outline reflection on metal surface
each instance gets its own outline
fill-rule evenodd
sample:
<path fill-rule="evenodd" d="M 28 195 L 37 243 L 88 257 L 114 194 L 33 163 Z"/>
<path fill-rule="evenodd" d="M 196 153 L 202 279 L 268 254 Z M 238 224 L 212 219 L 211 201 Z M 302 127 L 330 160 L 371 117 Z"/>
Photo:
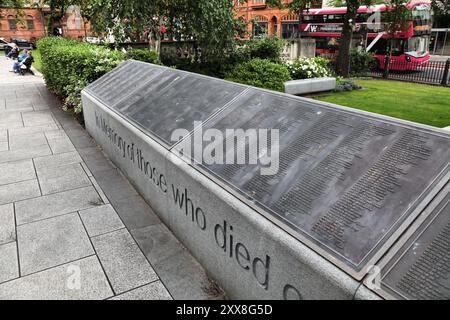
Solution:
<path fill-rule="evenodd" d="M 396 298 L 415 299 L 419 299 L 446 300 L 450 299 L 450 194 L 448 194 L 438 205 L 398 252 L 391 261 L 393 262 L 385 268 L 386 274 L 383 279 L 383 289 Z"/>

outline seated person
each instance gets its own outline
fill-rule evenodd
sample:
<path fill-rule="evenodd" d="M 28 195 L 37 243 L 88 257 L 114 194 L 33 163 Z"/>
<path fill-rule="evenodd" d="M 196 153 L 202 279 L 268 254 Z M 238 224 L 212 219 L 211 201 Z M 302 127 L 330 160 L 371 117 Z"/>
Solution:
<path fill-rule="evenodd" d="M 34 59 L 32 56 L 32 54 L 30 50 L 28 53 L 27 51 L 27 56 L 20 62 L 16 62 L 14 65 L 14 72 L 16 73 L 20 73 L 21 67 L 25 65 L 26 69 L 30 69 Z"/>
<path fill-rule="evenodd" d="M 19 57 L 17 62 L 14 62 L 13 66 L 13 70 L 16 74 L 17 72 L 18 71 L 15 71 L 20 69 L 20 63 L 27 58 L 28 52 L 27 50 L 23 50 L 23 52 L 21 56 Z"/>
<path fill-rule="evenodd" d="M 18 58 L 19 52 L 19 47 L 18 49 L 17 45 L 14 45 L 11 50 L 10 50 L 6 56 L 9 60 L 10 59 Z"/>

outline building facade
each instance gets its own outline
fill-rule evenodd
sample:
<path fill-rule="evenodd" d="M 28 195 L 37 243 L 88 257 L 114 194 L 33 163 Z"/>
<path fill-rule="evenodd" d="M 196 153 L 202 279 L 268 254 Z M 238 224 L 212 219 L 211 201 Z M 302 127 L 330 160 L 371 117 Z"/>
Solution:
<path fill-rule="evenodd" d="M 271 37 L 275 36 L 286 39 L 290 38 L 298 29 L 298 15 L 290 14 L 288 10 L 284 9 L 272 8 L 267 5 L 265 0 L 248 0 L 247 2 L 241 3 L 238 1 L 235 2 L 235 9 L 239 18 L 248 22 L 248 28 L 249 34 L 256 38 L 268 36 Z M 318 8 L 327 7 L 328 0 L 314 0 L 312 3 L 311 8 Z M 292 0 L 284 0 L 286 3 Z"/>
<path fill-rule="evenodd" d="M 25 39 L 33 42 L 45 36 L 49 33 L 53 33 L 53 28 L 59 30 L 63 36 L 70 38 L 82 38 L 90 34 L 90 28 L 88 23 L 85 24 L 77 7 L 73 6 L 69 7 L 61 21 L 52 26 L 52 30 L 48 31 L 48 20 L 50 13 L 50 8 L 43 6 L 38 8 L 29 6 L 21 9 L 13 8 L 0 8 L 0 37 L 8 41 L 15 38 Z"/>

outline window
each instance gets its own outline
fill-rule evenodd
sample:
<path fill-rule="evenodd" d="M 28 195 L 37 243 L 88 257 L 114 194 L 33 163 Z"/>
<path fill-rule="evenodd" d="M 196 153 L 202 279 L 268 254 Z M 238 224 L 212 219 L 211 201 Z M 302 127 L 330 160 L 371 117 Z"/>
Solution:
<path fill-rule="evenodd" d="M 299 29 L 299 25 L 298 22 L 293 22 L 291 23 L 287 22 L 283 22 L 282 25 L 282 38 L 285 39 L 289 39 L 293 37 L 297 34 Z"/>
<path fill-rule="evenodd" d="M 268 24 L 267 22 L 255 22 L 253 25 L 253 36 L 256 38 L 263 38 L 267 36 Z"/>
<path fill-rule="evenodd" d="M 35 26 L 34 28 L 34 21 L 32 16 L 28 15 L 27 18 L 26 22 L 27 24 L 27 29 L 30 30 L 34 30 Z"/>
<path fill-rule="evenodd" d="M 17 30 L 17 23 L 16 19 L 12 16 L 8 16 L 9 29 L 12 30 Z"/>

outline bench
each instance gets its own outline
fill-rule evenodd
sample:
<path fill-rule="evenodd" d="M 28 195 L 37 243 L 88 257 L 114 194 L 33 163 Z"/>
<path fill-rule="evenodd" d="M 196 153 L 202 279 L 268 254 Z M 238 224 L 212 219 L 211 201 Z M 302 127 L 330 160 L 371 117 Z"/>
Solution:
<path fill-rule="evenodd" d="M 297 80 L 288 81 L 284 83 L 286 93 L 297 95 L 318 92 L 334 90 L 336 87 L 336 79 L 331 77 L 325 77 L 321 78 L 317 78 Z"/>

